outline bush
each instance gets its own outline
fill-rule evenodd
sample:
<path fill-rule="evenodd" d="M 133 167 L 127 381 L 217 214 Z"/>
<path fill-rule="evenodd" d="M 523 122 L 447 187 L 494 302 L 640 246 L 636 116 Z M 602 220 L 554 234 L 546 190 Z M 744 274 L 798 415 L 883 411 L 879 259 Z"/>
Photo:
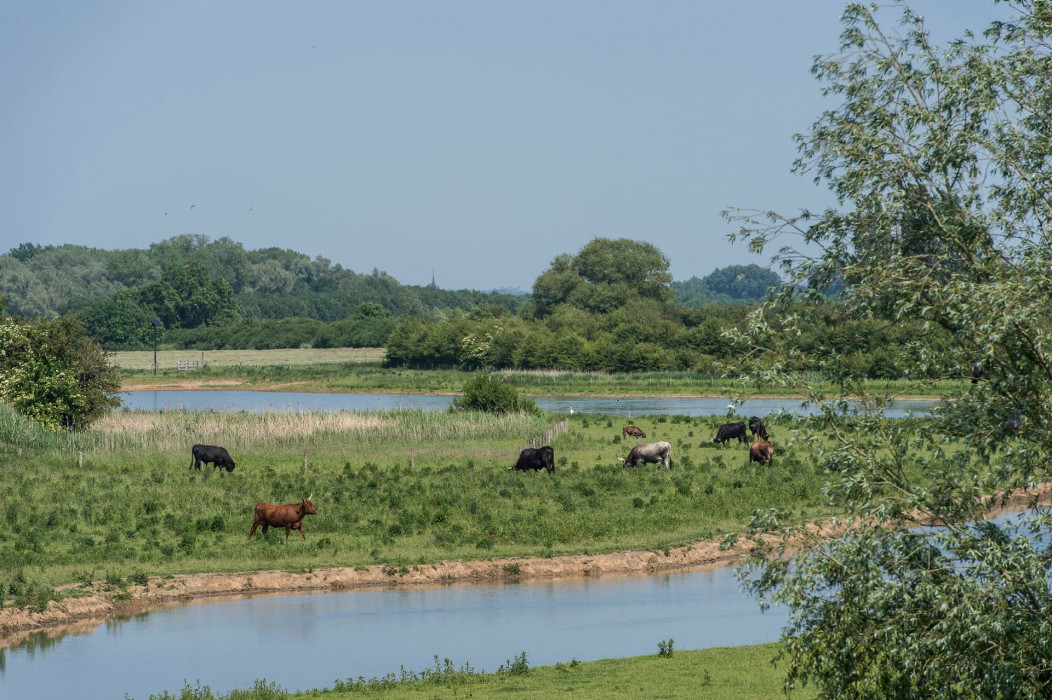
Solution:
<path fill-rule="evenodd" d="M 120 386 L 115 370 L 107 360 L 106 353 L 86 335 L 84 328 L 74 318 L 48 319 L 30 322 L 3 315 L 0 298 L 0 399 L 10 403 L 21 414 L 48 429 L 80 429 L 121 404 L 116 395 Z"/>
<path fill-rule="evenodd" d="M 533 400 L 521 398 L 513 387 L 501 381 L 492 379 L 489 375 L 480 373 L 464 385 L 463 396 L 454 399 L 451 410 L 468 410 L 502 414 L 523 412 L 533 414 L 539 412 Z"/>

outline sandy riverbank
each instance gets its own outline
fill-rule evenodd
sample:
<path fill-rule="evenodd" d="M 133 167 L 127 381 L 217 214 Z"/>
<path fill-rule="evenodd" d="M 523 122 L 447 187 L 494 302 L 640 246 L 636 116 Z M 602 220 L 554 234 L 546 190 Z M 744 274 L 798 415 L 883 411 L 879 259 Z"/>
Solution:
<path fill-rule="evenodd" d="M 88 632 L 111 616 L 130 615 L 176 603 L 212 597 L 269 593 L 326 592 L 378 587 L 441 585 L 456 583 L 543 580 L 623 574 L 653 573 L 732 563 L 751 552 L 752 543 L 743 537 L 733 548 L 721 549 L 719 540 L 708 540 L 669 550 L 631 551 L 592 555 L 579 555 L 547 558 L 537 557 L 466 561 L 456 560 L 434 564 L 408 566 L 403 570 L 385 566 L 319 568 L 308 572 L 266 571 L 243 573 L 203 573 L 150 578 L 146 585 L 130 585 L 126 591 L 114 590 L 98 581 L 86 595 L 49 603 L 47 611 L 37 612 L 11 607 L 0 610 L 0 648 L 13 645 L 30 635 L 40 632 L 56 636 L 72 632 Z M 1052 484 L 1045 483 L 1035 488 L 1017 492 L 997 511 L 991 510 L 991 514 L 1052 501 Z M 835 537 L 843 531 L 827 523 L 810 526 L 810 535 L 817 538 Z"/>
<path fill-rule="evenodd" d="M 88 632 L 112 615 L 129 615 L 175 603 L 200 598 L 261 593 L 342 591 L 374 587 L 435 585 L 455 583 L 536 580 L 603 576 L 609 574 L 651 573 L 730 563 L 748 553 L 748 544 L 744 542 L 729 550 L 721 550 L 718 541 L 711 540 L 665 551 L 631 551 L 615 553 L 544 558 L 539 557 L 447 562 L 407 567 L 403 570 L 381 565 L 362 567 L 319 568 L 305 573 L 266 571 L 246 573 L 200 573 L 150 579 L 146 585 L 130 585 L 125 594 L 98 581 L 87 595 L 50 603 L 46 612 L 35 612 L 9 607 L 0 610 L 0 647 L 11 645 L 40 630 L 57 636 L 72 631 Z M 835 534 L 821 531 L 820 536 Z"/>

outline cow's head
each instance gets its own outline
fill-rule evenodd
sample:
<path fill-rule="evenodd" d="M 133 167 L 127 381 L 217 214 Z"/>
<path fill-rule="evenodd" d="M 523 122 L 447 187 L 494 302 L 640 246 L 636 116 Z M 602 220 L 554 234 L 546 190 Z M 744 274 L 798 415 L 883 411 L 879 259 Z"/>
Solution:
<path fill-rule="evenodd" d="M 301 504 L 304 508 L 304 514 L 316 514 L 316 510 L 314 504 L 312 503 L 313 493 L 307 499 L 302 500 Z"/>

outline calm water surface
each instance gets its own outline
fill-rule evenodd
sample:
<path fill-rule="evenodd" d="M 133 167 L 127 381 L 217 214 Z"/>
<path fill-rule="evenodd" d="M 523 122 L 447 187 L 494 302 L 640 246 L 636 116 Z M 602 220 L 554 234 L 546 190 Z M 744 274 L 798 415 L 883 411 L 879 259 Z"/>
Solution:
<path fill-rule="evenodd" d="M 144 698 L 163 691 L 178 692 L 186 682 L 208 684 L 216 693 L 249 687 L 259 677 L 293 690 L 332 686 L 336 679 L 382 676 L 405 667 L 416 672 L 434 666 L 434 656 L 451 659 L 457 668 L 469 662 L 474 669 L 493 671 L 525 650 L 530 666 L 658 653 L 658 642 L 673 639 L 677 650 L 761 643 L 777 639 L 788 616 L 780 608 L 761 613 L 756 601 L 742 591 L 731 567 L 720 567 L 652 576 L 613 576 L 591 579 L 497 585 L 459 585 L 303 595 L 269 596 L 192 603 L 117 622 L 107 622 L 90 633 L 69 635 L 51 644 L 29 642 L 0 652 L 0 698 Z"/>
<path fill-rule="evenodd" d="M 354 411 L 413 409 L 444 411 L 450 406 L 453 397 L 447 396 L 396 394 L 343 394 L 241 391 L 137 391 L 120 394 L 125 407 L 134 410 L 158 411 L 182 409 L 195 411 L 304 412 L 349 410 Z M 668 414 L 692 416 L 725 415 L 729 412 L 727 399 L 694 397 L 637 397 L 625 398 L 603 397 L 535 397 L 535 403 L 543 410 L 555 413 L 586 413 L 631 416 L 658 414 Z M 799 415 L 814 414 L 813 406 L 804 406 L 800 399 L 752 399 L 734 408 L 738 416 L 758 415 L 762 417 L 783 412 Z M 887 414 L 891 417 L 903 417 L 909 412 L 924 414 L 938 404 L 934 401 L 902 401 L 894 404 Z"/>

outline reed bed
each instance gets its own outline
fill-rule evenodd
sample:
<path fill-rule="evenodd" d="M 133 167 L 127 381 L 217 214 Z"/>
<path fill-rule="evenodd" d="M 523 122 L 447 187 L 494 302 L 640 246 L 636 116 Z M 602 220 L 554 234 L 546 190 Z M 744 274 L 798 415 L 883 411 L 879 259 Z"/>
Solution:
<path fill-rule="evenodd" d="M 473 413 L 438 413 L 419 410 L 398 409 L 378 412 L 304 412 L 224 413 L 177 411 L 158 413 L 142 411 L 116 411 L 95 423 L 92 430 L 75 437 L 75 445 L 81 449 L 147 449 L 164 453 L 184 451 L 196 441 L 255 451 L 283 451 L 290 448 L 361 445 L 444 443 L 500 439 L 512 435 L 526 439 L 548 428 L 549 419 L 525 414 L 496 415 Z"/>

